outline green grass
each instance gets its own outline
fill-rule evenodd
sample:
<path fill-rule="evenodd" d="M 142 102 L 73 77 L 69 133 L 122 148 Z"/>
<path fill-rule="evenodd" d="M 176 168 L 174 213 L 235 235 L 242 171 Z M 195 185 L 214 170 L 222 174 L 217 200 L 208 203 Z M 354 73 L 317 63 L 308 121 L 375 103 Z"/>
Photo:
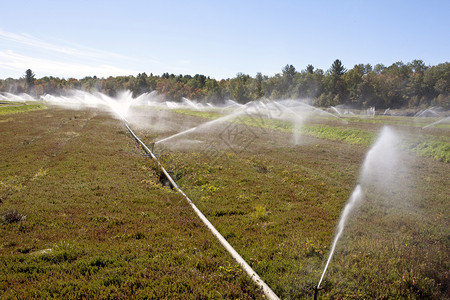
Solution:
<path fill-rule="evenodd" d="M 436 140 L 428 140 L 430 141 L 416 142 L 417 143 L 410 142 L 404 147 L 416 153 L 417 155 L 427 157 L 431 157 L 446 163 L 450 163 L 450 143 L 442 141 Z"/>
<path fill-rule="evenodd" d="M 438 120 L 438 118 L 415 118 L 411 117 L 389 116 L 377 116 L 373 118 L 371 117 L 362 118 L 360 117 L 344 117 L 341 119 L 349 122 L 360 123 L 379 124 L 392 125 L 403 126 L 418 127 L 422 127 L 432 123 Z M 441 123 L 435 125 L 435 127 L 448 129 L 450 128 L 450 124 Z"/>
<path fill-rule="evenodd" d="M 343 121 L 356 124 L 360 123 L 391 125 L 397 126 L 420 127 L 425 126 L 439 120 L 440 119 L 435 117 L 431 118 L 417 118 L 405 116 L 392 116 L 376 115 L 375 117 L 371 116 L 352 116 L 345 115 L 338 117 Z M 327 120 L 332 121 L 336 120 L 336 117 L 321 115 L 312 118 L 320 121 Z M 440 123 L 433 126 L 437 128 L 449 129 L 450 125 L 449 123 Z"/>
<path fill-rule="evenodd" d="M 45 109 L 47 108 L 45 105 L 41 104 L 20 104 L 22 105 L 8 106 L 0 106 L 0 115 L 13 114 L 18 113 L 27 112 L 35 110 Z"/>
<path fill-rule="evenodd" d="M 362 130 L 354 129 L 348 129 L 336 127 L 322 126 L 308 126 L 306 125 L 302 132 L 315 137 L 346 142 L 346 143 L 363 145 L 367 146 L 372 144 L 377 136 L 374 133 Z"/>
<path fill-rule="evenodd" d="M 196 111 L 185 109 L 176 109 L 172 111 L 180 114 L 184 114 L 194 116 L 200 117 L 208 119 L 216 119 L 223 116 L 223 115 L 217 112 L 209 111 Z"/>

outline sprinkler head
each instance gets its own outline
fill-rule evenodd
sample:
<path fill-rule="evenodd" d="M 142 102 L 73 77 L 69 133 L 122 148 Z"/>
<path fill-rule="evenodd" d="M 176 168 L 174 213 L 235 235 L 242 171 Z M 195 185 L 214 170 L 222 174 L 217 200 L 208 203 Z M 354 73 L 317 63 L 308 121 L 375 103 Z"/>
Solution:
<path fill-rule="evenodd" d="M 314 300 L 317 300 L 318 294 L 319 291 L 324 289 L 324 288 L 317 285 L 318 286 L 314 286 L 313 288 L 314 292 Z"/>

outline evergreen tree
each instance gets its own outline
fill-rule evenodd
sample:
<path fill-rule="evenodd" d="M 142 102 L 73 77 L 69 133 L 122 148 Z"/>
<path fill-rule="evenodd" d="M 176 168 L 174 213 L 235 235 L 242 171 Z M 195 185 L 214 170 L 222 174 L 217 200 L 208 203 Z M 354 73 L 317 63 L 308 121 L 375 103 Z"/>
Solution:
<path fill-rule="evenodd" d="M 341 76 L 347 71 L 345 67 L 343 66 L 342 62 L 338 59 L 336 59 L 333 63 L 330 70 L 331 75 L 340 76 Z"/>
<path fill-rule="evenodd" d="M 30 87 L 34 85 L 35 78 L 35 75 L 31 69 L 27 69 L 25 73 L 25 78 L 26 84 L 29 88 Z"/>

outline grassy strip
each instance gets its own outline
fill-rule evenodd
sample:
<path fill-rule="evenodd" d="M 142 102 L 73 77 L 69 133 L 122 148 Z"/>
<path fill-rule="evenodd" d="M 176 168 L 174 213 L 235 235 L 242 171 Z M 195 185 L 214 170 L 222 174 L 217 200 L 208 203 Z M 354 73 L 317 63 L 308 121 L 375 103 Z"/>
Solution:
<path fill-rule="evenodd" d="M 345 117 L 341 119 L 350 122 L 360 123 L 381 124 L 385 124 L 403 126 L 418 127 L 422 127 L 432 123 L 440 119 L 438 118 L 423 118 L 401 117 L 389 117 L 387 116 L 383 117 L 379 116 L 381 117 L 369 118 Z M 434 126 L 440 128 L 450 128 L 450 124 L 441 123 Z"/>
<path fill-rule="evenodd" d="M 353 144 L 370 145 L 375 139 L 376 135 L 367 131 L 355 129 L 345 129 L 336 127 L 328 126 L 303 125 L 298 129 L 300 133 L 319 138 L 342 141 Z M 285 132 L 292 132 L 296 130 L 293 122 L 273 119 L 266 119 L 247 116 L 235 118 L 234 122 L 242 124 Z M 178 113 L 196 116 L 209 119 L 215 119 L 221 117 L 221 114 L 212 112 L 205 112 L 185 110 L 174 110 Z"/>
<path fill-rule="evenodd" d="M 301 132 L 315 137 L 328 139 L 333 140 L 343 141 L 352 144 L 371 145 L 376 138 L 376 134 L 366 131 L 362 130 L 350 129 L 344 129 L 335 127 L 323 126 L 313 126 L 305 125 Z"/>
<path fill-rule="evenodd" d="M 390 116 L 378 116 L 376 117 L 343 117 L 340 119 L 348 122 L 359 123 L 380 124 L 402 126 L 418 127 L 422 127 L 432 123 L 433 122 L 439 120 L 439 118 L 415 118 L 399 116 L 394 117 Z M 196 111 L 191 111 L 187 109 L 178 109 L 173 111 L 177 113 L 189 115 L 196 116 L 209 119 L 215 119 L 224 115 L 216 112 Z M 436 128 L 450 128 L 450 124 L 446 123 L 440 123 L 433 126 Z M 314 117 L 314 119 L 335 120 L 335 118 L 321 115 Z"/>
<path fill-rule="evenodd" d="M 407 142 L 405 148 L 415 153 L 420 156 L 427 157 L 431 157 L 443 162 L 448 163 L 450 162 L 450 143 L 442 141 L 434 140 L 431 140 L 419 143 Z"/>
<path fill-rule="evenodd" d="M 293 122 L 271 119 L 262 121 L 259 119 L 248 117 L 244 117 L 237 120 L 239 122 L 247 125 L 254 126 L 286 132 L 293 132 L 297 129 L 299 133 L 319 138 L 340 141 L 352 144 L 371 145 L 376 138 L 376 134 L 367 131 L 356 129 L 351 129 L 328 126 L 302 125 L 300 128 L 296 129 Z"/>
<path fill-rule="evenodd" d="M 173 111 L 173 112 L 186 115 L 195 116 L 208 119 L 215 119 L 219 118 L 223 116 L 223 114 L 215 112 L 198 111 L 194 111 L 186 109 L 176 109 L 171 111 Z"/>
<path fill-rule="evenodd" d="M 350 123 L 380 124 L 400 126 L 406 126 L 420 128 L 430 124 L 441 119 L 442 118 L 417 118 L 401 116 L 378 116 L 374 117 L 366 116 L 357 116 L 351 117 L 345 116 L 347 117 L 341 117 L 341 119 Z M 443 122 L 435 125 L 432 127 L 439 128 L 450 128 L 450 124 Z M 335 118 L 321 115 L 314 117 L 314 119 L 335 120 Z"/>
<path fill-rule="evenodd" d="M 377 134 L 364 130 L 328 126 L 320 125 L 322 126 L 308 125 L 304 124 L 298 129 L 299 133 L 319 138 L 345 142 L 348 143 L 369 146 L 375 141 Z M 430 157 L 447 163 L 450 162 L 450 143 L 430 138 L 422 138 L 420 143 L 407 140 L 404 148 L 415 153 L 417 155 L 424 157 Z M 266 119 L 247 116 L 237 117 L 234 121 L 241 124 L 285 132 L 292 132 L 296 129 L 294 123 L 287 121 L 271 119 Z M 224 116 L 219 113 L 209 112 L 193 111 L 180 109 L 174 111 L 178 113 L 200 117 L 208 119 L 215 119 Z"/>
<path fill-rule="evenodd" d="M 44 109 L 48 108 L 44 105 L 42 104 L 31 104 L 29 105 L 10 106 L 6 106 L 0 107 L 0 115 L 12 114 L 17 113 L 26 112 L 36 110 Z"/>

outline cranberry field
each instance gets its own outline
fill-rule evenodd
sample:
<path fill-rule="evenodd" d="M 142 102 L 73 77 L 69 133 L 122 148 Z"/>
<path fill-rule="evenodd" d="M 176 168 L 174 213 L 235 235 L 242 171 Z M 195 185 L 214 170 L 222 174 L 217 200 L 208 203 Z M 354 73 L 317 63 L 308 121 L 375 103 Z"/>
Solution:
<path fill-rule="evenodd" d="M 282 299 L 312 298 L 323 274 L 318 295 L 320 299 L 351 298 L 423 298 L 444 299 L 449 296 L 450 227 L 449 222 L 450 125 L 447 118 L 382 115 L 341 114 L 303 107 L 281 102 L 242 107 L 161 106 L 137 105 L 127 109 L 126 117 L 130 126 L 144 143 L 148 145 L 177 184 L 267 285 Z M 191 208 L 185 198 L 167 183 L 157 163 L 145 155 L 115 113 L 97 108 L 54 105 L 45 103 L 0 107 L 0 293 L 4 299 L 27 298 L 71 298 L 264 299 L 265 295 L 216 239 Z M 346 216 L 344 229 L 336 244 L 327 271 L 323 273 L 343 210 L 357 186 L 361 186 L 361 196 Z M 386 146 L 391 151 L 371 152 L 387 126 L 390 133 Z"/>

